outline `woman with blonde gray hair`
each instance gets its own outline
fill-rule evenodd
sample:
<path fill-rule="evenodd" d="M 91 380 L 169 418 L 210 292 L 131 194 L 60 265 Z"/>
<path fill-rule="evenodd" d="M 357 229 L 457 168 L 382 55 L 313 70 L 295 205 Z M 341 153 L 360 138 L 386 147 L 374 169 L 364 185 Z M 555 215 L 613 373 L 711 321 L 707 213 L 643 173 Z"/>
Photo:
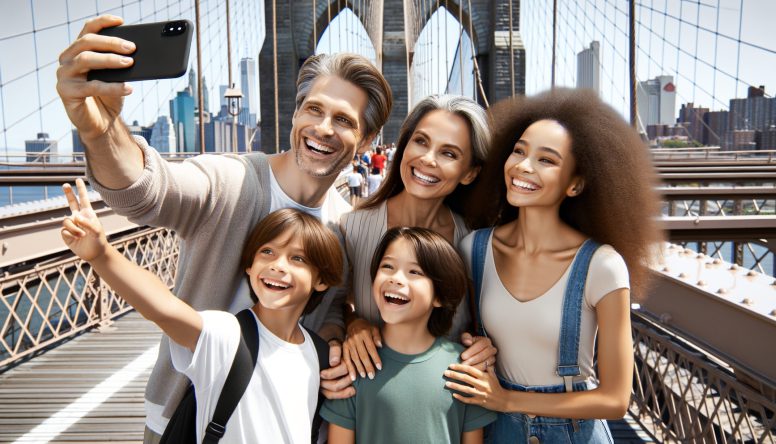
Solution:
<path fill-rule="evenodd" d="M 406 118 L 401 127 L 394 160 L 380 188 L 354 211 L 343 215 L 340 222 L 351 270 L 351 278 L 344 291 L 348 291 L 348 300 L 352 313 L 346 317 L 347 337 L 343 349 L 343 359 L 347 365 L 350 379 L 355 380 L 357 372 L 361 377 L 372 377 L 382 366 L 376 347 L 382 346 L 378 327 L 382 319 L 372 296 L 369 266 L 371 257 L 382 235 L 391 227 L 410 226 L 428 228 L 440 234 L 454 245 L 469 233 L 460 204 L 476 179 L 485 159 L 490 140 L 490 124 L 485 110 L 470 98 L 448 95 L 432 95 L 420 101 Z M 473 338 L 467 333 L 461 336 L 470 319 L 466 304 L 462 303 L 456 311 L 454 319 L 449 328 L 448 337 L 469 347 L 462 355 L 462 361 L 472 365 L 484 366 L 487 361 L 495 362 L 495 350 L 486 338 Z M 406 301 L 393 301 L 399 309 Z"/>

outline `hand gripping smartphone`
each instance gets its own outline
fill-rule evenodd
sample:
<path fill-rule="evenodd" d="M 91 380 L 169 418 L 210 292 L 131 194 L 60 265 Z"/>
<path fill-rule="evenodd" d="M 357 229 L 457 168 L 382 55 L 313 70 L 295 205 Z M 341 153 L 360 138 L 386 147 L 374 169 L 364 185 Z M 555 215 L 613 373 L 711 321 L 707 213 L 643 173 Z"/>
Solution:
<path fill-rule="evenodd" d="M 133 66 L 126 68 L 93 70 L 87 73 L 87 80 L 98 80 L 106 82 L 122 82 L 179 77 L 186 73 L 187 69 L 192 36 L 193 24 L 188 20 L 171 21 L 112 27 L 101 30 L 98 34 L 118 37 L 135 43 L 136 49 L 134 53 L 128 55 L 134 59 Z"/>

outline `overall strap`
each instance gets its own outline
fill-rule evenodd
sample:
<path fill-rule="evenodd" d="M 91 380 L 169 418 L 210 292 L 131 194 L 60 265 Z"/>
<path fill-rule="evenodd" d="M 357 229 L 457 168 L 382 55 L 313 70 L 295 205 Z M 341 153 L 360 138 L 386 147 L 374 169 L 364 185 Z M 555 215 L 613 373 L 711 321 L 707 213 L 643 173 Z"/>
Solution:
<path fill-rule="evenodd" d="M 559 343 L 559 356 L 557 370 L 557 374 L 563 378 L 566 392 L 573 392 L 573 377 L 581 374 L 578 357 L 582 309 L 585 285 L 590 264 L 593 254 L 601 245 L 591 239 L 587 239 L 579 249 L 573 262 L 564 295 Z"/>
<path fill-rule="evenodd" d="M 203 440 L 203 444 L 215 444 L 222 438 L 226 430 L 226 424 L 240 401 L 252 377 L 258 356 L 259 339 L 257 325 L 253 314 L 250 309 L 244 309 L 236 315 L 241 331 L 240 342 L 229 372 L 225 381 L 224 386 L 217 402 L 212 421 L 207 426 Z"/>
<path fill-rule="evenodd" d="M 481 307 L 480 307 L 482 283 L 484 271 L 484 266 L 489 238 L 494 228 L 489 228 L 481 229 L 474 232 L 474 236 L 471 257 L 471 271 L 474 284 L 474 291 L 472 307 L 474 311 L 475 327 L 478 335 L 483 336 L 487 336 L 481 317 Z"/>
<path fill-rule="evenodd" d="M 329 346 L 327 342 L 323 340 L 320 336 L 313 332 L 308 330 L 308 332 L 313 341 L 317 354 L 319 366 L 319 372 L 329 368 Z M 320 414 L 321 407 L 324 401 L 324 397 L 319 388 L 317 403 L 314 416 L 313 417 L 311 435 L 312 440 L 310 441 L 314 444 L 318 442 L 319 429 L 320 429 L 322 421 Z"/>

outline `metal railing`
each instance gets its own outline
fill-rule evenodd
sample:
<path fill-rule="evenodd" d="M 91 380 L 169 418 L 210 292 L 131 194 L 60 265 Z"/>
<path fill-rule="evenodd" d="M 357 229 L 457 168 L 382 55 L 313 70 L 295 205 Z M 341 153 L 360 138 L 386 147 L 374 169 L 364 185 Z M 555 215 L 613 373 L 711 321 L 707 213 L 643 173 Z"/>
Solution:
<path fill-rule="evenodd" d="M 700 224 L 706 219 L 735 216 L 750 216 L 773 217 L 776 213 L 776 189 L 771 186 L 747 186 L 743 187 L 685 187 L 657 188 L 663 196 L 663 215 L 670 217 L 695 217 L 696 224 Z M 776 250 L 766 236 L 754 236 L 746 241 L 726 237 L 725 230 L 719 230 L 719 237 L 709 240 L 710 230 L 705 230 L 704 234 L 696 239 L 673 239 L 673 241 L 683 246 L 688 247 L 693 244 L 697 252 L 722 259 L 770 275 L 776 275 Z M 742 224 L 740 228 L 746 228 Z"/>
<path fill-rule="evenodd" d="M 682 159 L 695 160 L 724 160 L 728 161 L 751 160 L 756 160 L 765 164 L 771 164 L 776 163 L 776 151 L 772 150 L 722 150 L 717 147 L 696 147 L 692 148 L 654 148 L 649 150 L 654 160 L 658 161 L 663 160 L 678 160 Z"/>
<path fill-rule="evenodd" d="M 693 345 L 637 311 L 632 313 L 635 358 L 634 391 L 629 413 L 659 442 L 704 443 L 776 443 L 776 388 L 769 382 L 733 368 L 713 355 Z M 759 338 L 767 348 L 768 338 Z"/>
<path fill-rule="evenodd" d="M 0 280 L 2 291 L 0 298 L 0 372 L 25 358 L 87 329 L 108 324 L 110 320 L 133 309 L 95 275 L 89 264 L 76 257 L 68 257 L 37 264 L 34 268 L 12 275 L 4 275 Z M 131 235 L 112 242 L 114 246 L 126 256 L 157 275 L 172 288 L 176 270 L 179 247 L 177 238 L 171 230 L 156 228 Z"/>
<path fill-rule="evenodd" d="M 671 331 L 636 309 L 632 313 L 635 361 L 633 398 L 629 411 L 645 430 L 661 442 L 706 443 L 776 443 L 776 389 L 772 383 L 740 369 L 734 369 L 716 356 L 690 343 L 688 339 Z M 0 302 L 0 372 L 43 349 L 87 329 L 103 325 L 131 308 L 95 275 L 87 263 L 73 257 L 40 264 L 31 270 L 2 278 L 2 298 Z M 177 265 L 178 241 L 173 232 L 165 229 L 150 229 L 118 240 L 112 243 L 128 257 L 161 277 L 168 285 L 172 285 Z"/>

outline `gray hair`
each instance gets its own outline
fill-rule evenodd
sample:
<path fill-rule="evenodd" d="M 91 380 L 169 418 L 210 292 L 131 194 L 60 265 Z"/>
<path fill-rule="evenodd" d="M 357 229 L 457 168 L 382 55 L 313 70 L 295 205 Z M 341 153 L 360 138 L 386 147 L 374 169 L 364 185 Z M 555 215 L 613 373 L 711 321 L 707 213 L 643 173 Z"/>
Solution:
<path fill-rule="evenodd" d="M 432 111 L 443 110 L 462 117 L 469 125 L 472 154 L 472 166 L 481 167 L 485 163 L 491 140 L 490 121 L 485 110 L 473 100 L 467 97 L 451 95 L 431 95 L 420 101 L 412 110 L 403 122 L 398 137 L 393 162 L 382 184 L 377 191 L 361 204 L 358 208 L 373 208 L 390 198 L 398 194 L 405 188 L 401 178 L 400 168 L 395 166 L 401 164 L 405 151 L 410 139 L 421 119 Z M 464 193 L 463 189 L 469 186 L 460 185 L 444 200 L 450 208 L 459 213 L 464 214 L 464 208 L 459 208 L 459 202 L 463 201 L 459 194 Z"/>
<path fill-rule="evenodd" d="M 482 165 L 485 161 L 491 140 L 491 132 L 490 123 L 486 111 L 472 99 L 463 96 L 447 94 L 443 95 L 431 95 L 419 101 L 405 119 L 399 133 L 399 140 L 408 140 L 422 118 L 431 111 L 443 110 L 461 117 L 469 124 L 473 164 L 477 166 Z"/>
<path fill-rule="evenodd" d="M 351 53 L 338 53 L 334 54 L 320 54 L 309 57 L 303 64 L 299 71 L 297 83 L 296 108 L 297 112 L 310 91 L 315 80 L 322 76 L 335 76 L 351 83 L 362 89 L 367 94 L 368 100 L 363 117 L 365 124 L 365 131 L 361 136 L 365 137 L 376 134 L 388 119 L 392 106 L 392 94 L 389 84 L 377 68 L 367 59 L 359 55 Z"/>

